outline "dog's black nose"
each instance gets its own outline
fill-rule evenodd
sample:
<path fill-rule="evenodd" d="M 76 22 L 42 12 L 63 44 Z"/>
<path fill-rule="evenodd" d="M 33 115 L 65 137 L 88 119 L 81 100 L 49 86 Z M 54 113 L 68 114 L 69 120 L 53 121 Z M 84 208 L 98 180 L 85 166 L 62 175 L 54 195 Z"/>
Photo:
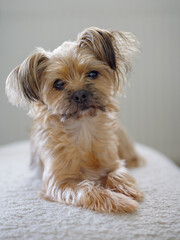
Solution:
<path fill-rule="evenodd" d="M 76 91 L 72 96 L 73 100 L 77 103 L 83 103 L 87 101 L 88 96 L 88 92 L 85 90 L 78 90 L 80 91 Z"/>

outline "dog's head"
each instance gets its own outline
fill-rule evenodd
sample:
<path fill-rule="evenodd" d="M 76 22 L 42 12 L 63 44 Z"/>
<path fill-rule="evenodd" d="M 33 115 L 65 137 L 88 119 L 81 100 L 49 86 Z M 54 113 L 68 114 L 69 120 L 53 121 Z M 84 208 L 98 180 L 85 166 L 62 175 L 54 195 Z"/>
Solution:
<path fill-rule="evenodd" d="M 75 42 L 66 42 L 52 52 L 47 52 L 42 49 L 38 49 L 33 53 L 20 65 L 13 70 L 8 77 L 6 83 L 6 92 L 11 103 L 18 105 L 22 105 L 27 102 L 31 106 L 35 103 L 41 102 L 46 105 L 49 110 L 56 114 L 60 115 L 62 120 L 70 118 L 77 118 L 86 114 L 93 116 L 99 111 L 109 111 L 113 97 L 118 91 L 122 92 L 127 79 L 127 75 L 131 69 L 132 58 L 137 51 L 138 43 L 134 36 L 130 33 L 103 30 L 98 28 L 93 27 L 86 29 L 80 34 Z"/>

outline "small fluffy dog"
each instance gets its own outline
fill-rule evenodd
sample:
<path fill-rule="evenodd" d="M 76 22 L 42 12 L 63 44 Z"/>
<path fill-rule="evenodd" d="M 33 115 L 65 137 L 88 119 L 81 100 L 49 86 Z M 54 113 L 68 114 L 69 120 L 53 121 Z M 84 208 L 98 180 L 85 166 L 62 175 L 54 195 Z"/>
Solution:
<path fill-rule="evenodd" d="M 42 49 L 38 49 L 34 52 L 10 73 L 6 82 L 6 92 L 11 104 L 29 107 L 29 114 L 34 120 L 31 134 L 32 150 L 32 161 L 42 167 L 43 197 L 50 200 L 82 207 L 93 210 L 110 213 L 133 212 L 138 208 L 138 202 L 144 197 L 137 187 L 135 181 L 127 172 L 124 166 L 124 158 L 127 167 L 138 166 L 142 159 L 136 152 L 131 141 L 123 127 L 118 122 L 118 107 L 115 97 L 117 93 L 122 92 L 127 79 L 127 75 L 131 69 L 133 56 L 138 50 L 138 43 L 134 36 L 130 33 L 115 31 L 109 31 L 93 27 L 84 30 L 74 42 L 65 42 L 52 52 L 47 52 Z"/>

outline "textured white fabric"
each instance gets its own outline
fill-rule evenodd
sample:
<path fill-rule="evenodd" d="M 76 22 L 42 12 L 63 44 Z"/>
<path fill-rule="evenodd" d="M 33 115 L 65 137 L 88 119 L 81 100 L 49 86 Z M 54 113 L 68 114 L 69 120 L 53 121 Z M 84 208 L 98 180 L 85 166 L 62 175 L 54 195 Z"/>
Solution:
<path fill-rule="evenodd" d="M 141 240 L 157 239 L 170 240 L 180 240 L 180 170 L 171 161 L 161 154 L 152 149 L 141 145 L 137 145 L 138 150 L 147 160 L 147 166 L 131 170 L 130 172 L 136 179 L 140 188 L 145 193 L 145 200 L 140 205 L 138 212 L 131 214 L 116 215 L 112 214 L 103 214 L 79 208 L 46 201 L 40 198 L 38 194 L 41 185 L 40 181 L 33 177 L 28 165 L 29 161 L 29 142 L 22 142 L 0 147 L 0 239 L 6 240 L 7 239 L 34 239 L 32 240 L 60 239 L 64 240 L 68 239 L 87 240 L 92 239 L 107 240 L 111 239 L 116 240 L 132 240 L 136 239 Z"/>

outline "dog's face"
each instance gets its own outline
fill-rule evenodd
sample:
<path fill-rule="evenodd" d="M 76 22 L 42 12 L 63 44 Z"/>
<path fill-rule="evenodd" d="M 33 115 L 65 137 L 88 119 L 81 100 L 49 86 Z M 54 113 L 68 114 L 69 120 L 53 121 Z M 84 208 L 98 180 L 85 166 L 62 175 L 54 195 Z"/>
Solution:
<path fill-rule="evenodd" d="M 137 50 L 137 42 L 132 34 L 119 32 L 112 32 L 95 28 L 88 28 L 78 36 L 77 42 L 66 42 L 52 52 L 52 53 L 39 49 L 29 57 L 9 75 L 6 85 L 6 91 L 9 98 L 12 103 L 17 105 L 26 102 L 40 102 L 44 104 L 55 114 L 60 115 L 62 121 L 71 118 L 76 119 L 84 115 L 95 116 L 98 111 L 107 111 L 111 109 L 113 97 L 118 90 L 122 90 L 123 86 L 126 81 L 126 76 L 131 67 L 131 60 L 133 55 Z"/>
<path fill-rule="evenodd" d="M 98 59 L 93 52 L 88 49 L 81 47 L 76 43 L 66 42 L 59 48 L 55 50 L 48 62 L 47 66 L 42 75 L 40 87 L 41 99 L 56 114 L 60 114 L 63 120 L 70 118 L 78 118 L 85 114 L 86 115 L 95 116 L 97 111 L 105 111 L 109 103 L 114 90 L 113 89 L 114 71 L 104 62 Z"/>

